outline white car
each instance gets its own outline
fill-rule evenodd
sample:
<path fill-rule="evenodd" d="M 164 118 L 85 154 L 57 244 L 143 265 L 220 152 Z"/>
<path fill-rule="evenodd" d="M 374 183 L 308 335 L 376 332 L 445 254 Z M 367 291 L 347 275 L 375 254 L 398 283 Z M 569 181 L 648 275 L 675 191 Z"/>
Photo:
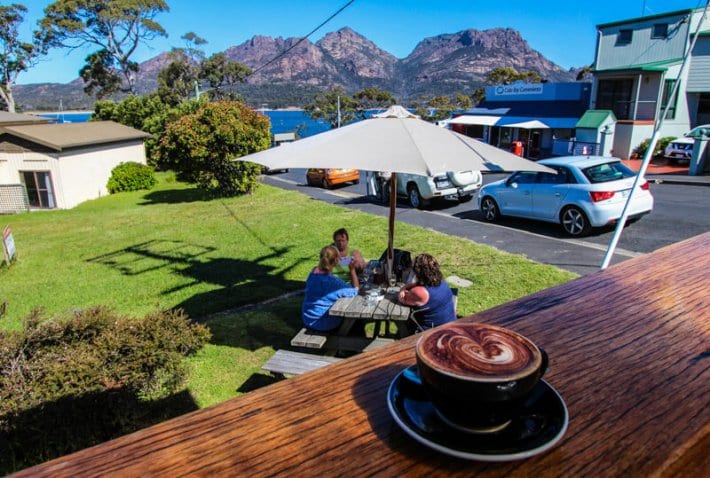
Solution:
<path fill-rule="evenodd" d="M 397 173 L 397 195 L 408 199 L 410 206 L 417 208 L 425 206 L 433 199 L 439 198 L 452 199 L 462 202 L 470 201 L 482 185 L 482 176 L 480 171 L 474 170 L 451 172 L 435 176 L 425 176 L 403 173 Z"/>
<path fill-rule="evenodd" d="M 690 161 L 692 154 L 695 141 L 694 136 L 697 134 L 702 133 L 706 134 L 710 133 L 710 125 L 699 125 L 683 135 L 683 137 L 677 138 L 670 142 L 664 150 L 664 157 L 672 162 L 683 161 Z"/>
<path fill-rule="evenodd" d="M 613 224 L 620 218 L 634 181 L 636 173 L 623 164 L 618 158 L 594 156 L 568 156 L 542 160 L 537 162 L 556 170 L 558 174 L 538 172 L 516 172 L 507 178 L 482 186 L 478 196 L 478 206 L 485 220 L 494 221 L 500 216 L 514 216 L 561 224 L 565 231 L 572 236 L 582 236 L 590 232 L 591 228 Z M 636 219 L 653 210 L 653 201 L 648 182 L 644 179 L 639 184 L 633 196 L 628 215 L 629 219 Z"/>

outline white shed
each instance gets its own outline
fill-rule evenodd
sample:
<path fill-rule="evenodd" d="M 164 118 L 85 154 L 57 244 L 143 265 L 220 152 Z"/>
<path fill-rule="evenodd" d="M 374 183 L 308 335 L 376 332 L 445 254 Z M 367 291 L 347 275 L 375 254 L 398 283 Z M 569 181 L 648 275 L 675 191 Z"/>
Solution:
<path fill-rule="evenodd" d="M 30 208 L 35 209 L 71 208 L 84 201 L 108 194 L 106 186 L 113 168 L 123 162 L 146 163 L 144 139 L 151 136 L 147 133 L 110 121 L 101 122 L 17 125 L 0 124 L 0 213 L 14 212 L 18 209 L 15 203 L 18 185 L 23 185 Z"/>

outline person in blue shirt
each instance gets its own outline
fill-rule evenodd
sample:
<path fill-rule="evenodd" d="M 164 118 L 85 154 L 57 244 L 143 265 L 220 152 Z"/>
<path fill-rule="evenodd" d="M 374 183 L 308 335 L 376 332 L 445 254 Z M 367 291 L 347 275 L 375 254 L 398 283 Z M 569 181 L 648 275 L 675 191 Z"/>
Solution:
<path fill-rule="evenodd" d="M 331 331 L 341 326 L 342 318 L 329 316 L 329 310 L 336 300 L 342 297 L 352 297 L 358 294 L 359 281 L 355 264 L 351 262 L 349 269 L 352 286 L 333 274 L 334 267 L 338 264 L 340 256 L 338 249 L 332 245 L 321 248 L 318 268 L 314 268 L 307 278 L 302 309 L 302 319 L 307 328 L 319 331 Z"/>
<path fill-rule="evenodd" d="M 455 308 L 451 289 L 444 280 L 437 260 L 429 254 L 424 253 L 416 256 L 413 262 L 412 269 L 416 278 L 415 282 L 407 284 L 400 289 L 399 296 L 399 302 L 405 305 L 413 307 L 413 318 L 421 328 L 427 329 L 456 320 Z"/>

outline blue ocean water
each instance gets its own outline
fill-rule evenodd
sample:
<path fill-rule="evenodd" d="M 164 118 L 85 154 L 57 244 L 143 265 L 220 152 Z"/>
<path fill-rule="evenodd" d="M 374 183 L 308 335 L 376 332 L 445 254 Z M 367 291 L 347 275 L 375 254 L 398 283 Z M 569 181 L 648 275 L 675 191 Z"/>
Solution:
<path fill-rule="evenodd" d="M 274 134 L 280 133 L 293 132 L 298 128 L 299 136 L 304 137 L 311 136 L 330 129 L 330 125 L 320 120 L 314 120 L 309 117 L 307 112 L 299 110 L 293 111 L 284 111 L 267 110 L 261 111 L 271 119 L 271 133 Z M 56 119 L 60 122 L 87 122 L 92 113 L 46 113 L 39 116 Z"/>

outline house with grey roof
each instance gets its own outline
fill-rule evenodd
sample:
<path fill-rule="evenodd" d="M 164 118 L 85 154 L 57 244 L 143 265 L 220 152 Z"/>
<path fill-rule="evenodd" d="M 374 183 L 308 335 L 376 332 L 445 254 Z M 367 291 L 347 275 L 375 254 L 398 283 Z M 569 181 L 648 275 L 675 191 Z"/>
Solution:
<path fill-rule="evenodd" d="M 69 209 L 84 201 L 107 195 L 107 183 L 113 168 L 124 162 L 135 162 L 146 164 L 144 141 L 150 134 L 110 121 L 75 123 L 49 124 L 44 117 L 38 122 L 0 115 L 0 213 L 12 213 L 25 210 L 40 209 Z"/>

